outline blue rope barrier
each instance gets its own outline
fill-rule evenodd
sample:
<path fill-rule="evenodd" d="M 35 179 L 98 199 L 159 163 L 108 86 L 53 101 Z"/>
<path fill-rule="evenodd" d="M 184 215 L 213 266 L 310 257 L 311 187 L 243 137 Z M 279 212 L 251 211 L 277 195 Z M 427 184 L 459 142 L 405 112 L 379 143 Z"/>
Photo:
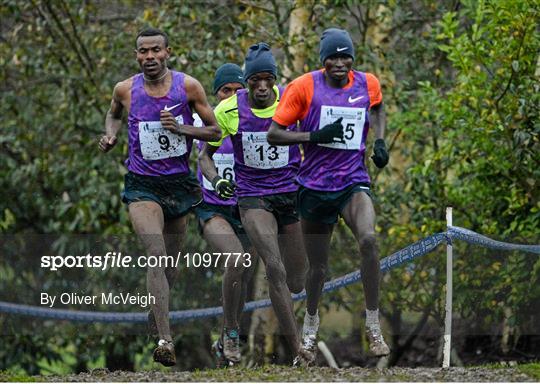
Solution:
<path fill-rule="evenodd" d="M 384 258 L 380 262 L 381 271 L 386 272 L 404 263 L 431 252 L 444 242 L 451 242 L 452 238 L 494 249 L 507 250 L 516 250 L 540 254 L 540 245 L 529 245 L 506 243 L 494 240 L 466 229 L 452 226 L 448 228 L 447 232 L 431 235 L 412 244 Z M 147 313 L 143 312 L 130 313 L 118 312 L 102 312 L 78 311 L 46 308 L 0 301 L 0 312 L 12 314 L 44 318 L 82 322 L 127 323 L 143 323 L 147 321 Z M 170 312 L 170 322 L 180 322 L 199 318 L 219 316 L 223 314 L 223 310 L 221 306 L 201 309 L 176 311 Z M 361 280 L 361 271 L 357 270 L 348 274 L 325 283 L 322 292 L 329 292 L 357 282 Z M 270 298 L 246 303 L 243 312 L 249 312 L 258 309 L 270 307 L 271 303 Z M 292 295 L 293 300 L 297 301 L 306 298 L 305 290 L 301 293 Z"/>
<path fill-rule="evenodd" d="M 471 244 L 480 245 L 492 249 L 511 251 L 521 251 L 540 254 L 540 245 L 532 245 L 508 243 L 497 241 L 475 232 L 461 227 L 449 226 L 447 232 L 451 238 L 461 240 Z"/>

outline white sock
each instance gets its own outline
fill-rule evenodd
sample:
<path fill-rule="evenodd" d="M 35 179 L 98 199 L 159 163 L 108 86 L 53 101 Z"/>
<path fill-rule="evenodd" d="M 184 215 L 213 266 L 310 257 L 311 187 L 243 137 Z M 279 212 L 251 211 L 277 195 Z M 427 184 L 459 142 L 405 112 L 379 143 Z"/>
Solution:
<path fill-rule="evenodd" d="M 370 310 L 366 309 L 366 326 L 372 328 L 380 328 L 379 317 L 379 311 L 378 309 L 374 310 Z"/>
<path fill-rule="evenodd" d="M 306 310 L 303 327 L 303 335 L 316 335 L 319 327 L 319 323 L 320 323 L 319 319 L 318 310 L 315 315 L 310 315 L 307 310 Z"/>

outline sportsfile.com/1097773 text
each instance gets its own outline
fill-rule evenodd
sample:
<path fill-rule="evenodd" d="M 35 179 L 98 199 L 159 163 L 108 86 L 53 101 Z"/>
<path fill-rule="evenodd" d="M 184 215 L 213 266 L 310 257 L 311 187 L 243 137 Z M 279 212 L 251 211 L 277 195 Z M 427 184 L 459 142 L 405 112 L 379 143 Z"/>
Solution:
<path fill-rule="evenodd" d="M 41 256 L 41 268 L 49 269 L 51 271 L 56 271 L 63 268 L 93 268 L 104 270 L 111 268 L 142 268 L 167 267 L 180 268 L 184 267 L 189 268 L 217 268 L 222 266 L 227 267 L 238 267 L 242 266 L 246 268 L 250 267 L 252 262 L 251 254 L 247 253 L 200 253 L 196 252 L 183 254 L 180 251 L 177 256 L 173 256 L 163 255 L 159 256 L 145 255 L 136 256 L 124 255 L 120 252 L 108 252 L 104 255 L 93 255 L 89 253 L 85 255 L 47 255 Z"/>

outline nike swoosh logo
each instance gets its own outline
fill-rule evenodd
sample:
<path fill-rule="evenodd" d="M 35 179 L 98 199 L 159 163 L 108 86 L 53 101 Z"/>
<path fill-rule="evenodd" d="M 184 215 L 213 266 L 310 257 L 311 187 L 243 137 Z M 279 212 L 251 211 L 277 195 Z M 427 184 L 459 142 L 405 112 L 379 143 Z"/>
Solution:
<path fill-rule="evenodd" d="M 338 47 L 336 48 L 337 52 L 340 52 L 348 49 L 348 47 L 341 47 L 343 48 Z"/>
<path fill-rule="evenodd" d="M 166 106 L 164 108 L 165 111 L 170 111 L 175 108 L 181 105 L 181 103 L 179 103 L 170 107 Z"/>
<path fill-rule="evenodd" d="M 350 103 L 354 103 L 362 99 L 365 96 L 361 96 L 354 98 L 353 98 L 350 96 L 349 95 L 348 102 Z"/>

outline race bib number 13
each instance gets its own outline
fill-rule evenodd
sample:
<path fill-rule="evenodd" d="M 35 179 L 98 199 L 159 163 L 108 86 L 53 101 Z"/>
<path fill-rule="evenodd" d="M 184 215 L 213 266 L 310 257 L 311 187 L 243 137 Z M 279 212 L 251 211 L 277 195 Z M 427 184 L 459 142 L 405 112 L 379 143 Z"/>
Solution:
<path fill-rule="evenodd" d="M 321 106 L 321 111 L 319 129 L 334 122 L 339 118 L 343 118 L 342 123 L 344 136 L 342 142 L 338 142 L 326 144 L 317 144 L 321 146 L 337 149 L 354 150 L 359 150 L 361 145 L 365 121 L 366 108 L 339 107 Z"/>
<path fill-rule="evenodd" d="M 163 128 L 160 121 L 144 121 L 139 123 L 139 137 L 142 155 L 145 160 L 156 160 L 181 156 L 187 152 L 187 148 L 185 136 L 173 133 Z M 182 116 L 177 116 L 176 119 L 179 124 L 183 124 L 183 120 Z"/>
<path fill-rule="evenodd" d="M 280 168 L 286 166 L 289 161 L 289 146 L 280 146 L 270 145 L 267 141 L 267 132 L 242 132 L 242 141 L 244 162 L 247 166 L 255 168 L 264 169 Z"/>

